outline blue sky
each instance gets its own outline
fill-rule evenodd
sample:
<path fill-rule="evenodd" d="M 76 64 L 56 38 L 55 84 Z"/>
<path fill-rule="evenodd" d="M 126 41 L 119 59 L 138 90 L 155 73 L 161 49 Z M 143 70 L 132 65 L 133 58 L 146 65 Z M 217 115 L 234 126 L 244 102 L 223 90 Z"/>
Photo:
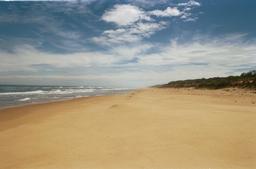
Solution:
<path fill-rule="evenodd" d="M 79 1 L 18 1 L 0 2 L 0 84 L 36 84 L 59 85 L 86 85 L 132 87 L 140 87 L 164 83 L 174 80 L 218 76 L 236 75 L 249 70 L 256 69 L 256 19 L 256 1 L 250 0 L 160 0 L 156 1 L 148 0 L 83 0 Z"/>

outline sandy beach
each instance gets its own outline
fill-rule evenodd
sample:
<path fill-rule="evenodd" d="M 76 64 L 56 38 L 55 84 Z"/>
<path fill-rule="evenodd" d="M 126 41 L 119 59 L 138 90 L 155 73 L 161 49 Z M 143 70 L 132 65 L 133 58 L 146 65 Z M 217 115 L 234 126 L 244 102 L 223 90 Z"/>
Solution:
<path fill-rule="evenodd" d="M 256 92 L 237 89 L 213 90 L 178 89 L 146 89 L 110 96 L 101 96 L 75 99 L 73 100 L 11 108 L 0 110 L 0 169 L 7 169 L 210 169 L 249 169 L 256 168 Z"/>

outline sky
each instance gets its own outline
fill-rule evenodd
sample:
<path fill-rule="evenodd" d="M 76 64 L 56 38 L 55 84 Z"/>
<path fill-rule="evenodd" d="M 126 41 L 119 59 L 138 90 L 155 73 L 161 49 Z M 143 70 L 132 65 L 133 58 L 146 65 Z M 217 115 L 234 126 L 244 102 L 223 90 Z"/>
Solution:
<path fill-rule="evenodd" d="M 122 87 L 142 87 L 165 83 L 176 80 L 219 76 L 238 75 L 243 72 L 256 69 L 256 1 L 252 0 L 118 0 L 86 0 L 74 1 L 0 1 L 0 84 L 64 85 L 88 85 Z"/>

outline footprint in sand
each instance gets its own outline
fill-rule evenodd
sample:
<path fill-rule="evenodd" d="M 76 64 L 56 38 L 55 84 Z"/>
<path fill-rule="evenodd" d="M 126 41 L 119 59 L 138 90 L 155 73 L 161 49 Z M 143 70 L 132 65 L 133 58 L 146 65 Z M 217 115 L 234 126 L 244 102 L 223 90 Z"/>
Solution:
<path fill-rule="evenodd" d="M 112 108 L 116 108 L 120 105 L 117 104 L 115 104 L 109 107 L 112 109 Z"/>
<path fill-rule="evenodd" d="M 132 93 L 128 95 L 128 98 L 131 99 L 135 94 L 136 93 Z"/>

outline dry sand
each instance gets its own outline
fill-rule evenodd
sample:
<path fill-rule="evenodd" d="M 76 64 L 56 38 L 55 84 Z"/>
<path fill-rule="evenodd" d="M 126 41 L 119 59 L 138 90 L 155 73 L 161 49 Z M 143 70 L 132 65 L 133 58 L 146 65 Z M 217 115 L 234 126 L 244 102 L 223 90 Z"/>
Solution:
<path fill-rule="evenodd" d="M 256 168 L 256 94 L 252 92 L 232 89 L 211 91 L 207 90 L 179 89 L 147 89 L 119 95 L 84 98 L 60 102 L 25 106 L 0 110 L 0 169 L 7 169 L 210 169 L 251 169 Z"/>

